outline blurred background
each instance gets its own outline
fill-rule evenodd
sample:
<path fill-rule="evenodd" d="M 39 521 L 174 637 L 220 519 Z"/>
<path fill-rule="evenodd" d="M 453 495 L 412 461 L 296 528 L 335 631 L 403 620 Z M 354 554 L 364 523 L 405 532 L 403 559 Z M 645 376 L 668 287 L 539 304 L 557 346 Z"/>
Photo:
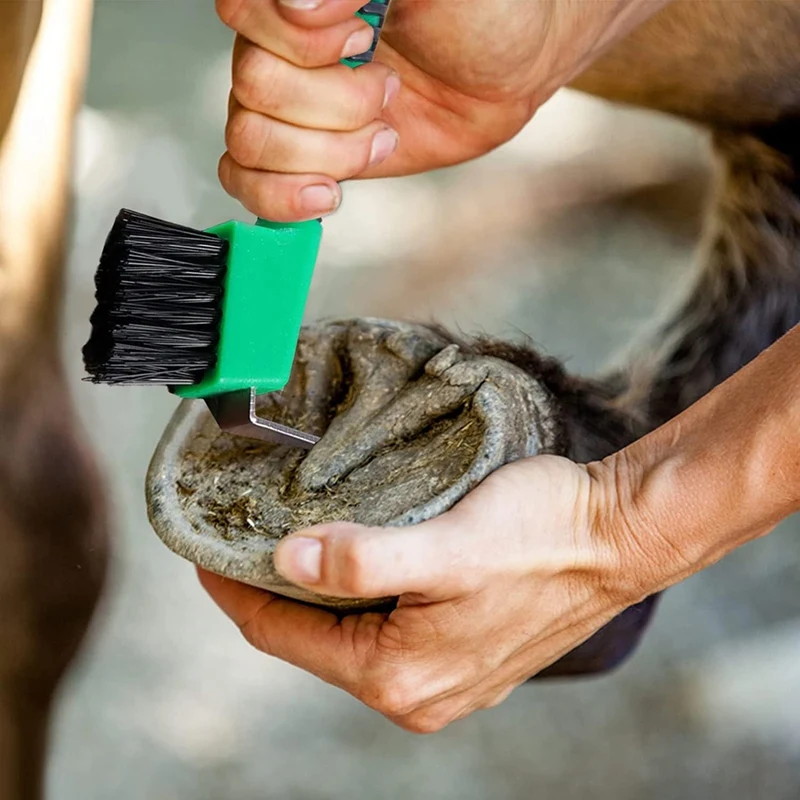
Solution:
<path fill-rule="evenodd" d="M 92 280 L 104 239 L 119 208 L 125 206 L 200 228 L 245 214 L 216 183 L 216 163 L 222 152 L 232 34 L 217 21 L 210 0 L 98 0 L 88 90 L 79 122 L 73 235 L 63 350 L 84 421 L 101 459 L 114 506 L 114 560 L 109 586 L 86 647 L 61 691 L 48 778 L 49 800 L 258 800 L 349 800 L 365 798 L 553 799 L 797 798 L 800 793 L 800 723 L 795 695 L 800 683 L 800 539 L 796 519 L 667 594 L 639 653 L 615 675 L 595 681 L 522 686 L 501 708 L 475 715 L 430 738 L 405 733 L 344 694 L 295 669 L 253 651 L 203 593 L 189 564 L 170 553 L 149 529 L 142 486 L 149 459 L 176 402 L 166 391 L 96 387 L 82 383 L 81 351 L 94 302 Z M 485 160 L 429 176 L 345 185 L 342 210 L 325 223 L 323 250 L 308 307 L 308 319 L 346 314 L 436 320 L 469 332 L 515 335 L 521 331 L 576 371 L 597 372 L 623 356 L 687 288 L 709 175 L 708 143 L 701 133 L 669 119 L 612 106 L 565 91 L 558 94 L 517 138 Z"/>

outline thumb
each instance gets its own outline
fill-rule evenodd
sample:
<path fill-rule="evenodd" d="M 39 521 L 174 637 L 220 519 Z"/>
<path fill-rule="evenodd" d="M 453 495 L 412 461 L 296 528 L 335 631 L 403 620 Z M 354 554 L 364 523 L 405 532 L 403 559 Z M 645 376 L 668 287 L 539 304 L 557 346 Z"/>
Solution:
<path fill-rule="evenodd" d="M 278 544 L 274 557 L 276 569 L 288 580 L 323 594 L 342 597 L 376 598 L 417 592 L 432 600 L 440 600 L 460 595 L 474 586 L 474 577 L 480 574 L 477 563 L 478 554 L 467 545 L 468 537 L 453 535 L 458 533 L 446 514 L 415 526 L 391 528 L 368 527 L 350 523 L 336 523 L 317 526 L 289 536 Z"/>

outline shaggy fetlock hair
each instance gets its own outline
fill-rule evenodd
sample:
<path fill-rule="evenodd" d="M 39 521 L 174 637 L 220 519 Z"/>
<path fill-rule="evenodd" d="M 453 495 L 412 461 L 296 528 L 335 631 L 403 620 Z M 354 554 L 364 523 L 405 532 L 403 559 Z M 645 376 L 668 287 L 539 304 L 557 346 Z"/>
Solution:
<path fill-rule="evenodd" d="M 788 119 L 768 128 L 717 132 L 712 139 L 718 163 L 718 178 L 706 221 L 697 275 L 685 299 L 626 369 L 596 380 L 569 375 L 557 360 L 540 355 L 529 342 L 505 342 L 486 337 L 458 338 L 438 327 L 437 332 L 466 350 L 507 360 L 542 382 L 559 402 L 565 436 L 563 455 L 582 463 L 602 459 L 676 416 L 748 363 L 800 321 L 800 120 Z M 657 604 L 657 594 L 630 608 L 537 677 L 584 675 L 607 671 L 623 663 L 635 650 Z"/>

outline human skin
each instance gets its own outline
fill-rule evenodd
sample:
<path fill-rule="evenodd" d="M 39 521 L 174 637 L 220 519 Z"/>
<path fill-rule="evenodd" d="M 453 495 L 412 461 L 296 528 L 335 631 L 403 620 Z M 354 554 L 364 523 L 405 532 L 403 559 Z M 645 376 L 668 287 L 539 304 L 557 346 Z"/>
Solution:
<path fill-rule="evenodd" d="M 37 33 L 42 13 L 42 0 L 32 0 L 25 2 L 19 1 L 5 3 L 0 11 L 0 74 L 3 79 L 0 85 L 0 142 L 2 142 L 16 102 L 20 86 L 33 42 Z"/>
<path fill-rule="evenodd" d="M 398 607 L 390 613 L 338 617 L 202 571 L 199 576 L 208 592 L 254 646 L 342 688 L 405 729 L 421 733 L 438 731 L 453 721 L 502 702 L 512 690 L 569 651 L 627 607 L 707 567 L 741 545 L 763 535 L 800 508 L 800 327 L 796 327 L 744 368 L 669 423 L 601 462 L 580 465 L 559 457 L 539 456 L 502 467 L 450 511 L 421 525 L 400 529 L 367 528 L 341 523 L 319 526 L 287 536 L 276 549 L 276 567 L 289 579 L 315 591 L 338 596 L 400 596 Z"/>
<path fill-rule="evenodd" d="M 337 617 L 201 572 L 203 585 L 255 646 L 340 686 L 406 729 L 426 733 L 502 700 L 518 685 L 570 651 L 624 609 L 706 567 L 745 542 L 767 533 L 800 505 L 799 381 L 800 329 L 793 330 L 738 373 L 666 425 L 601 463 L 579 465 L 556 457 L 539 457 L 504 466 L 449 512 L 422 525 L 398 530 L 365 529 L 339 523 L 299 532 L 280 543 L 275 563 L 288 579 L 321 593 L 345 596 L 400 596 L 398 608 L 390 614 Z M 503 33 L 483 20 L 478 27 L 498 34 L 506 58 L 517 26 L 527 37 L 517 50 L 518 60 L 493 73 L 494 57 L 478 69 L 475 61 L 485 50 L 444 54 L 439 65 L 428 65 L 429 46 L 402 48 L 407 39 L 422 43 L 426 19 L 397 15 L 388 42 L 408 55 L 404 61 L 390 48 L 380 54 L 397 69 L 404 86 L 381 118 L 398 130 L 400 144 L 392 156 L 355 176 L 402 174 L 475 157 L 510 137 L 527 120 L 520 110 L 526 102 L 529 113 L 602 51 L 580 49 L 606 29 L 609 42 L 646 11 L 635 3 L 532 3 L 549 22 L 537 41 L 534 19 L 518 20 Z M 280 166 L 241 170 L 227 154 L 220 173 L 229 190 L 259 213 L 299 218 L 298 188 L 327 175 L 301 175 L 304 165 L 288 156 Z M 344 144 L 368 161 L 369 137 Z M 598 21 L 579 16 L 591 9 L 617 12 Z M 249 118 L 248 135 L 272 122 Z M 471 67 L 479 98 L 464 88 Z M 591 37 L 575 36 L 582 24 L 591 29 Z M 338 47 L 352 29 L 339 31 Z M 440 89 L 451 74 L 455 85 Z M 229 146 L 240 131 L 234 123 Z M 232 121 L 242 114 L 234 103 Z M 507 74 L 526 76 L 510 83 Z"/>
<path fill-rule="evenodd" d="M 337 63 L 341 56 L 366 51 L 373 38 L 368 25 L 353 15 L 364 0 L 320 0 L 317 8 L 307 8 L 314 0 L 215 0 L 221 19 L 236 31 L 229 119 L 226 132 L 227 151 L 218 166 L 221 184 L 252 213 L 280 222 L 320 217 L 336 209 L 342 199 L 338 181 L 354 178 L 406 175 L 464 162 L 482 155 L 512 138 L 556 90 L 567 83 L 616 41 L 665 5 L 666 0 L 516 0 L 512 4 L 488 0 L 454 3 L 450 0 L 394 0 L 375 61 L 354 70 Z"/>

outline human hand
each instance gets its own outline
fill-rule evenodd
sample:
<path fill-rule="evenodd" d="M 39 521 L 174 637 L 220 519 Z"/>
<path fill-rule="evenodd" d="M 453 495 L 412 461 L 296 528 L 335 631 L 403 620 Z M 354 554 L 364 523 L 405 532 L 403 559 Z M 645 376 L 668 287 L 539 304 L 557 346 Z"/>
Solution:
<path fill-rule="evenodd" d="M 365 0 L 216 0 L 220 18 L 238 33 L 233 56 L 233 84 L 226 135 L 227 151 L 220 162 L 219 175 L 224 188 L 253 213 L 279 222 L 307 219 L 333 212 L 342 198 L 338 181 L 356 177 L 405 175 L 456 164 L 483 155 L 513 137 L 553 93 L 587 67 L 604 50 L 665 4 L 668 0 L 611 0 L 589 4 L 583 0 L 521 0 L 511 5 L 493 0 L 454 3 L 450 0 L 393 0 L 375 62 L 351 69 L 338 63 L 340 58 L 367 50 L 373 41 L 370 26 L 353 15 Z"/>
<path fill-rule="evenodd" d="M 660 551 L 654 536 L 645 551 L 618 523 L 617 502 L 621 495 L 612 471 L 595 464 L 587 468 L 557 456 L 541 456 L 516 462 L 498 470 L 448 512 L 421 525 L 399 529 L 366 528 L 344 523 L 321 525 L 285 538 L 276 550 L 276 567 L 291 581 L 327 595 L 369 597 L 400 596 L 393 612 L 355 614 L 342 617 L 201 571 L 201 583 L 254 647 L 306 670 L 347 691 L 406 730 L 431 733 L 474 711 L 499 704 L 514 688 L 580 644 L 623 609 L 642 599 L 670 568 L 675 556 L 668 546 Z"/>

